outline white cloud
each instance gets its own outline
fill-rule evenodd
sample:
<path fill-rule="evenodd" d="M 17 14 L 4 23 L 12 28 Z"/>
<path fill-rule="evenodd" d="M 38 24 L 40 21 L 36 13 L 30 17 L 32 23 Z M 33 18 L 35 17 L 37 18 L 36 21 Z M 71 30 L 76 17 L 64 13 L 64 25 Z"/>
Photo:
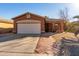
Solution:
<path fill-rule="evenodd" d="M 70 20 L 70 22 L 79 20 L 76 18 L 74 18 Z"/>

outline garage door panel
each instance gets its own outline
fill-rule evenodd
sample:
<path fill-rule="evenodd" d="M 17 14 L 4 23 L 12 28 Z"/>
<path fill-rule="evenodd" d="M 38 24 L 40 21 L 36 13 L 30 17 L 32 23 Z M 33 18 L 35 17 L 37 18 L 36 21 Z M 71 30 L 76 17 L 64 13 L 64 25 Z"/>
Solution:
<path fill-rule="evenodd" d="M 32 33 L 40 33 L 40 24 L 32 24 L 32 28 L 30 29 L 34 29 L 32 31 Z M 33 28 L 33 26 L 34 26 L 34 27 Z"/>
<path fill-rule="evenodd" d="M 40 23 L 36 24 L 17 24 L 17 32 L 20 34 L 40 34 L 41 32 L 41 28 Z"/>

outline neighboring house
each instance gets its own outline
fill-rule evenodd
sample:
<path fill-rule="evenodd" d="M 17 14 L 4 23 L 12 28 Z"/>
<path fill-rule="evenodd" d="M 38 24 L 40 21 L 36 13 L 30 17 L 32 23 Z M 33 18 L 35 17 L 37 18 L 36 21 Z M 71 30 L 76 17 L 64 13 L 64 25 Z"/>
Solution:
<path fill-rule="evenodd" d="M 64 30 L 64 20 L 58 19 L 51 19 L 45 16 L 45 17 L 31 13 L 27 12 L 27 13 L 17 16 L 13 18 L 12 18 L 14 22 L 14 32 L 20 34 L 39 34 L 45 32 L 63 32 Z"/>
<path fill-rule="evenodd" d="M 13 27 L 13 22 L 2 18 L 0 20 L 0 34 L 5 33 L 11 32 Z"/>

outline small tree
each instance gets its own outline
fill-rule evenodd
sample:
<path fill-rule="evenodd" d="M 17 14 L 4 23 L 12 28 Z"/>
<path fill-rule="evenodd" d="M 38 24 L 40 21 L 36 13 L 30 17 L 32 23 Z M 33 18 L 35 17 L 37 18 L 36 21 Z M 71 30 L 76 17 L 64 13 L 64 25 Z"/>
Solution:
<path fill-rule="evenodd" d="M 72 18 L 77 18 L 79 22 L 79 15 L 77 15 Z"/>
<path fill-rule="evenodd" d="M 77 15 L 72 18 L 77 18 L 78 20 L 78 21 L 76 21 L 75 25 L 78 26 L 79 26 L 79 20 L 79 15 Z M 76 31 L 74 33 L 77 38 L 79 38 L 77 36 L 79 33 L 79 27 L 77 27 Z"/>
<path fill-rule="evenodd" d="M 69 25 L 69 17 L 68 12 L 68 8 L 64 8 L 62 11 L 62 8 L 59 12 L 60 19 L 66 20 L 65 21 L 65 29 L 63 30 L 67 30 Z"/>
<path fill-rule="evenodd" d="M 69 17 L 68 12 L 68 8 L 66 8 L 64 9 L 59 11 L 60 20 L 61 19 L 68 21 L 69 19 L 68 20 Z"/>
<path fill-rule="evenodd" d="M 79 20 L 79 15 L 77 15 L 72 18 L 78 18 Z"/>

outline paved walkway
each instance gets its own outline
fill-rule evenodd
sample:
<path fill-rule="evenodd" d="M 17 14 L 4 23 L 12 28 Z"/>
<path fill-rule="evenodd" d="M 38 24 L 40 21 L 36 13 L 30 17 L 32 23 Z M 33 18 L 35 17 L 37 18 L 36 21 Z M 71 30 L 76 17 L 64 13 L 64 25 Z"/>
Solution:
<path fill-rule="evenodd" d="M 38 44 L 36 50 L 37 53 L 41 54 L 54 55 L 54 49 L 52 47 L 55 41 L 52 37 L 53 34 L 54 36 L 54 33 L 46 33 L 42 34 L 39 41 L 38 40 Z"/>
<path fill-rule="evenodd" d="M 0 55 L 6 55 L 9 54 L 10 55 L 11 53 L 13 53 L 12 56 L 13 54 L 25 53 L 23 55 L 25 54 L 26 55 L 26 54 L 34 53 L 36 46 L 37 46 L 37 43 L 39 39 L 39 36 L 23 36 L 23 35 L 21 36 L 21 35 L 14 35 L 13 34 L 9 36 L 3 38 L 0 38 L 1 41 L 3 39 L 5 40 L 6 39 L 7 40 L 8 39 L 8 41 L 5 41 L 5 42 L 0 42 Z M 13 40 L 13 39 L 15 39 Z M 11 39 L 11 40 L 10 40 Z M 10 41 L 9 40 L 10 40 Z M 22 55 L 22 54 L 21 55 Z"/>

